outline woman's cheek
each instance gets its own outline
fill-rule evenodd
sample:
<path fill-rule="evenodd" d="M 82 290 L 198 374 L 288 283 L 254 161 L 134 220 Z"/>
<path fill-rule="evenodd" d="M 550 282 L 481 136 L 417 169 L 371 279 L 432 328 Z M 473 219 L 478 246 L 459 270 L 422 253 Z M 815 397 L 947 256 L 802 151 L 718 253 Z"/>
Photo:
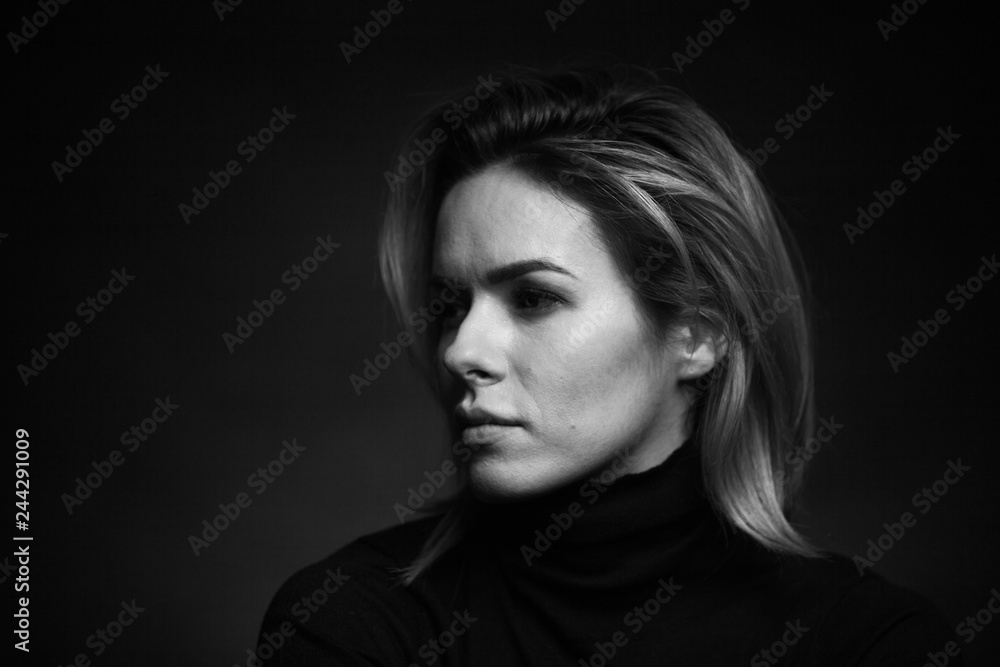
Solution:
<path fill-rule="evenodd" d="M 579 345 L 560 356 L 554 357 L 558 366 L 538 375 L 544 385 L 538 397 L 560 418 L 575 424 L 587 421 L 608 419 L 607 409 L 613 408 L 622 395 L 622 384 L 632 385 L 635 378 L 630 377 L 636 367 L 633 337 L 627 332 L 607 327 L 588 334 L 587 338 L 579 340 Z"/>
<path fill-rule="evenodd" d="M 564 352 L 561 356 L 568 366 L 594 374 L 614 371 L 617 376 L 635 367 L 635 361 L 642 352 L 642 326 L 633 307 L 627 301 L 623 304 L 620 299 L 609 298 L 603 300 L 600 304 L 584 313 L 569 327 Z"/>

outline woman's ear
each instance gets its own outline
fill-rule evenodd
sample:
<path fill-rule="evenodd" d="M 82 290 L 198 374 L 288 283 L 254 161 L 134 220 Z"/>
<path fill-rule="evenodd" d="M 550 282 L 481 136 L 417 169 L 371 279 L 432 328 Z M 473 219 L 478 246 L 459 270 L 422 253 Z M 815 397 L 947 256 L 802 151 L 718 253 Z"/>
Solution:
<path fill-rule="evenodd" d="M 714 334 L 706 327 L 699 327 L 698 336 L 693 335 L 690 326 L 683 326 L 678 330 L 676 338 L 676 348 L 678 352 L 676 373 L 679 381 L 688 381 L 696 379 L 711 371 L 725 356 L 728 346 L 727 340 L 723 336 Z"/>

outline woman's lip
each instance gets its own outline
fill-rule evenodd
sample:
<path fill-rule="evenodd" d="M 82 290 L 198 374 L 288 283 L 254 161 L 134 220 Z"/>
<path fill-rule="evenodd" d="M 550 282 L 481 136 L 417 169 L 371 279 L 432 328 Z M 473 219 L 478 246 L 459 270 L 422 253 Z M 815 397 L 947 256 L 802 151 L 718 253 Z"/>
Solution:
<path fill-rule="evenodd" d="M 461 433 L 463 442 L 468 445 L 473 444 L 481 445 L 494 443 L 503 438 L 509 436 L 513 429 L 520 428 L 520 425 L 514 424 L 500 424 L 493 423 L 489 424 L 471 425 L 464 427 Z"/>

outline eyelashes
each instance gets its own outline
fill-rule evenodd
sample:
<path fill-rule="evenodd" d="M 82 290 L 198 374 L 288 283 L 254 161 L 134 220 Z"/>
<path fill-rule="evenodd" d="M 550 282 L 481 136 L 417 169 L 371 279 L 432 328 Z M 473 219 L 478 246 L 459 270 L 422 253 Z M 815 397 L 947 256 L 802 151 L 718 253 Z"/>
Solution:
<path fill-rule="evenodd" d="M 536 288 L 525 287 L 516 289 L 513 295 L 514 300 L 520 310 L 538 312 L 547 312 L 560 304 L 565 303 L 565 300 L 549 291 Z"/>
<path fill-rule="evenodd" d="M 535 287 L 521 286 L 513 289 L 508 298 L 510 307 L 514 314 L 530 318 L 544 315 L 556 309 L 561 305 L 567 303 L 566 299 L 550 291 Z M 447 305 L 441 316 L 447 326 L 455 326 L 468 311 L 470 303 L 467 293 L 456 298 L 455 302 Z"/>

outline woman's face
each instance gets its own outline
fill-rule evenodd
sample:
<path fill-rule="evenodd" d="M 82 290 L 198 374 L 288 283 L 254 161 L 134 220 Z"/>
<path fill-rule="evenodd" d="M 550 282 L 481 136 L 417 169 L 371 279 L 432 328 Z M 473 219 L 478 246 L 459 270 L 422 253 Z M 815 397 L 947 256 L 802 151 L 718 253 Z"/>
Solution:
<path fill-rule="evenodd" d="M 589 213 L 508 166 L 494 166 L 455 185 L 447 194 L 440 209 L 433 252 L 433 276 L 458 284 L 462 295 L 444 317 L 439 348 L 439 371 L 447 409 L 455 411 L 454 427 L 474 454 L 468 463 L 470 484 L 478 497 L 494 502 L 536 495 L 604 470 L 619 453 L 628 453 L 628 472 L 638 472 L 662 462 L 686 437 L 684 418 L 687 405 L 677 382 L 707 372 L 704 345 L 692 356 L 682 330 L 667 341 L 648 332 L 627 282 L 599 239 Z"/>

